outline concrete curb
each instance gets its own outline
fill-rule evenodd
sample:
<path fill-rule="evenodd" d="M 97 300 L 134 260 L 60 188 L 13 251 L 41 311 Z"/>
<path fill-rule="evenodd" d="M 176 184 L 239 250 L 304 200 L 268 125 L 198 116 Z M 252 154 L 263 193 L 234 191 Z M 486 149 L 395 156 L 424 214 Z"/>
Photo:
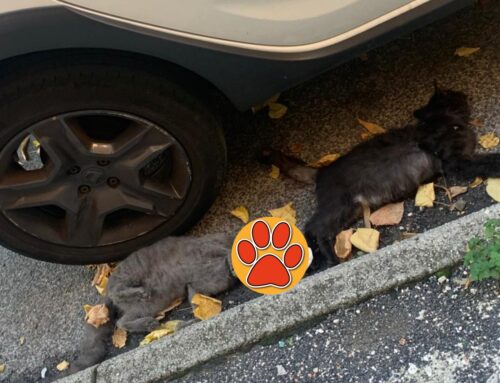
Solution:
<path fill-rule="evenodd" d="M 207 361 L 230 353 L 241 348 L 329 313 L 339 308 L 351 305 L 400 285 L 425 277 L 443 268 L 455 265 L 461 260 L 465 244 L 467 240 L 482 233 L 482 226 L 487 219 L 500 217 L 500 203 L 434 229 L 408 240 L 396 243 L 381 250 L 304 279 L 296 288 L 285 294 L 274 296 L 264 296 L 229 310 L 210 320 L 187 327 L 178 333 L 160 340 L 146 347 L 136 349 L 104 362 L 97 366 L 60 380 L 59 383 L 119 383 L 124 382 L 145 383 L 171 378 Z"/>

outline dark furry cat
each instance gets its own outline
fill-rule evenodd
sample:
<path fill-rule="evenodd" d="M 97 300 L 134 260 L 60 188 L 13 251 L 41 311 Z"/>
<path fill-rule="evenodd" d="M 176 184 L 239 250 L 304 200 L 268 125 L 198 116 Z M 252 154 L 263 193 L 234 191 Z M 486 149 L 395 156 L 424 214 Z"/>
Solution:
<path fill-rule="evenodd" d="M 318 207 L 306 226 L 306 237 L 315 254 L 315 261 L 329 265 L 336 263 L 333 247 L 336 236 L 339 232 L 351 226 L 361 215 L 364 208 L 376 209 L 386 204 L 414 196 L 418 187 L 442 174 L 455 175 L 462 177 L 500 177 L 500 153 L 490 154 L 474 154 L 477 139 L 474 131 L 467 125 L 470 118 L 470 109 L 466 94 L 449 90 L 441 90 L 436 87 L 435 92 L 427 104 L 413 113 L 418 120 L 418 124 L 389 131 L 362 143 L 328 166 L 318 170 L 306 167 L 302 161 L 272 150 L 265 153 L 266 159 L 280 168 L 282 172 L 302 182 L 315 183 Z"/>
<path fill-rule="evenodd" d="M 212 296 L 228 290 L 235 284 L 236 280 L 232 273 L 229 259 L 233 240 L 232 236 L 224 234 L 215 234 L 197 238 L 188 236 L 167 238 L 151 246 L 137 251 L 121 262 L 109 278 L 105 303 L 110 311 L 110 322 L 98 328 L 86 324 L 86 331 L 77 360 L 72 363 L 69 373 L 73 373 L 98 363 L 104 359 L 107 353 L 107 345 L 116 326 L 131 332 L 148 332 L 159 326 L 159 322 L 154 317 L 176 299 L 187 295 L 189 299 L 196 293 Z"/>

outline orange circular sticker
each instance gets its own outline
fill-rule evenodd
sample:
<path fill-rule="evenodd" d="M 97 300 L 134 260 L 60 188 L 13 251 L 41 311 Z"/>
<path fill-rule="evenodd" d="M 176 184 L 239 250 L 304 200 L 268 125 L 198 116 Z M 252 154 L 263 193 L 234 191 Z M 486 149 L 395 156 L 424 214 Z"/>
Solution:
<path fill-rule="evenodd" d="M 255 220 L 244 226 L 234 240 L 231 257 L 232 264 L 235 274 L 244 285 L 255 292 L 263 294 L 278 294 L 292 289 L 303 277 L 312 260 L 312 257 L 305 238 L 301 231 L 294 225 L 280 218 L 272 217 L 264 217 Z"/>

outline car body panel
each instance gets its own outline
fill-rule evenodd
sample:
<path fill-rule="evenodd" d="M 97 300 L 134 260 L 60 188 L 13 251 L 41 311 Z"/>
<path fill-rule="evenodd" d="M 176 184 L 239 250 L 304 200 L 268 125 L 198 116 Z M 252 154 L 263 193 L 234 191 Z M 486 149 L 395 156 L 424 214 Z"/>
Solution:
<path fill-rule="evenodd" d="M 174 0 L 143 0 L 139 2 L 129 2 L 125 7 L 122 0 L 59 0 L 60 3 L 75 7 L 80 11 L 128 23 L 140 24 L 144 27 L 159 30 L 167 34 L 181 34 L 196 39 L 210 38 L 223 45 L 231 43 L 241 43 L 257 50 L 285 47 L 296 47 L 302 50 L 315 49 L 315 44 L 349 32 L 375 20 L 383 21 L 387 19 L 386 15 L 392 13 L 391 18 L 431 0 L 304 0 L 186 0 L 181 2 Z"/>

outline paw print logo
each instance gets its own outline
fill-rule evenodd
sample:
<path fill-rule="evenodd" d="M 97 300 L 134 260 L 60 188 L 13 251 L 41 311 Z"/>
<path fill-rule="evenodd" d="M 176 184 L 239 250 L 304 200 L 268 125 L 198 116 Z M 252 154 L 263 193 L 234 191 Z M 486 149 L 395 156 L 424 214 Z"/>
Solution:
<path fill-rule="evenodd" d="M 311 257 L 309 248 L 303 235 L 297 227 L 281 219 L 273 217 L 264 217 L 251 222 L 244 227 L 237 236 L 233 244 L 232 259 L 233 268 L 240 281 L 249 288 L 259 293 L 266 294 L 275 294 L 290 290 L 301 280 L 310 264 Z"/>

